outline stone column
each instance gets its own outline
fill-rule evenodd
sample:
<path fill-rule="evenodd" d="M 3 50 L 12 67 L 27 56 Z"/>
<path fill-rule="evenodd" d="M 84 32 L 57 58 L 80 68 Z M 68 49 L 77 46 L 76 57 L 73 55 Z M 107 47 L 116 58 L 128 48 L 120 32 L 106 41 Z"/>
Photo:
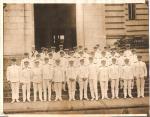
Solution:
<path fill-rule="evenodd" d="M 24 39 L 25 42 L 25 50 L 26 52 L 30 52 L 33 44 L 34 45 L 35 45 L 34 30 L 34 8 L 33 4 L 25 4 L 24 8 L 25 6 L 25 24 L 24 22 L 25 28 L 25 36 L 24 34 L 25 40 Z"/>
<path fill-rule="evenodd" d="M 83 12 L 84 14 L 83 10 L 84 6 L 83 8 L 83 4 L 76 4 L 76 25 L 77 39 L 77 45 L 81 45 L 84 46 L 85 45 L 84 38 L 84 16 Z"/>
<path fill-rule="evenodd" d="M 91 50 L 96 44 L 100 44 L 101 48 L 103 48 L 106 44 L 105 24 L 105 8 L 104 4 L 77 4 L 76 7 L 76 14 L 77 28 L 76 26 L 77 34 L 77 44 L 80 45 L 84 45 L 82 46 L 87 47 Z"/>

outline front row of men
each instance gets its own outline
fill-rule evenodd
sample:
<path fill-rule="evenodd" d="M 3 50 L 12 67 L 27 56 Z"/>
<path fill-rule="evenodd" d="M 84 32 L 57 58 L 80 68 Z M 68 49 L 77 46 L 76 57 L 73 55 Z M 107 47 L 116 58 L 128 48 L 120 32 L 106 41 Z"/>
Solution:
<path fill-rule="evenodd" d="M 62 87 L 65 82 L 67 83 L 68 87 L 69 97 L 69 101 L 74 100 L 75 100 L 76 84 L 77 81 L 79 85 L 80 100 L 84 99 L 88 100 L 87 92 L 88 82 L 89 84 L 91 96 L 91 100 L 98 100 L 99 96 L 98 95 L 98 87 L 97 85 L 99 81 L 100 83 L 101 95 L 102 99 L 108 99 L 108 83 L 110 79 L 111 85 L 111 89 L 112 99 L 115 98 L 119 98 L 118 93 L 119 95 L 119 81 L 123 81 L 123 88 L 124 98 L 126 98 L 128 93 L 129 98 L 133 98 L 131 92 L 131 83 L 134 78 L 136 79 L 137 93 L 137 97 L 144 97 L 144 85 L 145 79 L 147 76 L 147 72 L 146 65 L 145 63 L 141 61 L 142 56 L 138 56 L 138 63 L 133 66 L 129 63 L 129 59 L 124 60 L 125 64 L 123 67 L 119 67 L 116 63 L 116 59 L 114 57 L 112 60 L 112 65 L 110 66 L 106 66 L 106 61 L 104 60 L 101 61 L 101 66 L 99 67 L 93 62 L 93 58 L 89 56 L 89 62 L 88 66 L 84 65 L 84 59 L 80 59 L 80 67 L 74 67 L 74 63 L 73 59 L 69 59 L 69 65 L 66 69 L 62 68 L 60 64 L 60 60 L 58 59 L 55 60 L 55 66 L 49 65 L 49 58 L 45 58 L 44 60 L 44 64 L 40 67 L 40 62 L 37 60 L 34 61 L 34 67 L 31 69 L 29 66 L 29 61 L 24 61 L 24 68 L 22 69 L 17 65 L 16 64 L 16 59 L 11 59 L 12 63 L 12 65 L 8 67 L 7 72 L 7 79 L 10 83 L 11 84 L 12 96 L 12 103 L 17 102 L 19 102 L 19 87 L 20 83 L 22 86 L 23 98 L 23 102 L 28 101 L 30 102 L 30 92 L 31 82 L 33 83 L 34 101 L 35 103 L 37 100 L 37 93 L 38 91 L 40 101 L 51 101 L 51 95 L 52 87 L 53 87 L 56 95 L 55 100 L 55 101 L 60 100 L 61 102 L 62 98 Z M 44 97 L 44 100 L 41 98 Z"/>

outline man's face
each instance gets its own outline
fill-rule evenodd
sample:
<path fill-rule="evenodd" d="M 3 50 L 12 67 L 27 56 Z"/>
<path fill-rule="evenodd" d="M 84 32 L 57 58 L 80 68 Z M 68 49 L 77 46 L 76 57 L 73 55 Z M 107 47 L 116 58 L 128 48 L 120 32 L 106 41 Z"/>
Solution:
<path fill-rule="evenodd" d="M 141 61 L 143 59 L 140 57 L 138 57 L 138 61 Z"/>
<path fill-rule="evenodd" d="M 114 58 L 112 61 L 113 64 L 116 64 L 116 60 Z"/>
<path fill-rule="evenodd" d="M 29 63 L 27 62 L 25 62 L 24 65 L 26 67 L 28 67 Z"/>
<path fill-rule="evenodd" d="M 106 61 L 103 61 L 101 62 L 103 67 L 104 66 L 106 65 Z"/>
<path fill-rule="evenodd" d="M 11 61 L 11 64 L 14 65 L 16 64 L 16 61 Z"/>
<path fill-rule="evenodd" d="M 56 65 L 59 66 L 60 65 L 60 61 L 56 61 Z"/>
<path fill-rule="evenodd" d="M 54 57 L 51 55 L 49 55 L 49 58 L 52 59 Z"/>
<path fill-rule="evenodd" d="M 39 66 L 39 62 L 35 62 L 35 66 L 38 67 Z"/>
<path fill-rule="evenodd" d="M 45 63 L 48 63 L 49 61 L 49 59 L 45 59 Z"/>
<path fill-rule="evenodd" d="M 30 57 L 28 55 L 24 55 L 25 59 L 26 58 Z"/>
<path fill-rule="evenodd" d="M 72 62 L 69 62 L 70 66 L 73 66 L 74 62 L 70 61 Z"/>
<path fill-rule="evenodd" d="M 79 64 L 84 65 L 84 61 L 83 60 L 79 62 L 81 63 Z"/>
<path fill-rule="evenodd" d="M 93 59 L 89 59 L 89 62 L 92 63 L 93 63 Z"/>
<path fill-rule="evenodd" d="M 125 61 L 126 66 L 127 65 L 129 64 L 129 60 L 127 58 Z"/>

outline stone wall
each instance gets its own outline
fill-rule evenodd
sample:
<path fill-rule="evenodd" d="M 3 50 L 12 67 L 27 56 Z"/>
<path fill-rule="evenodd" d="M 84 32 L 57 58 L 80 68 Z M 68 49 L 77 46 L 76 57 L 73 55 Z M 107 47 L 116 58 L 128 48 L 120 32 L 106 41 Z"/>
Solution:
<path fill-rule="evenodd" d="M 31 50 L 31 45 L 35 44 L 34 43 L 34 31 L 33 12 L 33 8 L 32 4 L 7 4 L 6 8 L 4 10 L 4 55 L 20 55 Z"/>

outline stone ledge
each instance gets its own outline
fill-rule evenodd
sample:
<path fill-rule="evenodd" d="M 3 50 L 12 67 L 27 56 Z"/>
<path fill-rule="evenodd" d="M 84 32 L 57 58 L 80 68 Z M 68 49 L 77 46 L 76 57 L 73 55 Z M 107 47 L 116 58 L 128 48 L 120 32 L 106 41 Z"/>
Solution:
<path fill-rule="evenodd" d="M 22 113 L 39 112 L 47 112 L 64 111 L 76 111 L 89 110 L 108 109 L 113 109 L 130 108 L 139 108 L 143 107 L 144 108 L 148 108 L 149 106 L 149 97 L 145 97 L 143 98 L 124 99 L 111 99 L 107 100 L 91 101 L 79 101 L 79 100 L 68 102 L 70 101 L 60 101 L 54 102 L 56 101 L 48 102 L 39 102 L 39 101 L 35 103 L 36 102 L 30 102 L 22 103 L 24 102 L 16 103 L 12 103 L 14 104 L 8 103 L 4 103 L 4 113 Z"/>

